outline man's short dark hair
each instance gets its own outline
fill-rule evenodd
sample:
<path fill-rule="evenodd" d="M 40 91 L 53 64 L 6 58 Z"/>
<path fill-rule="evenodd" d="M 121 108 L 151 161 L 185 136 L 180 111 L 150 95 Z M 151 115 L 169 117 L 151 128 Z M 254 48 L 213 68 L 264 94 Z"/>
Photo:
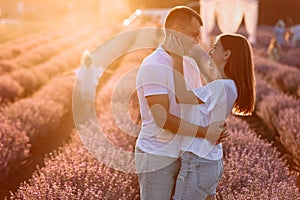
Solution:
<path fill-rule="evenodd" d="M 197 12 L 190 8 L 185 6 L 176 6 L 170 10 L 167 16 L 165 21 L 164 28 L 169 29 L 173 24 L 177 24 L 181 22 L 183 22 L 190 21 L 193 17 L 199 22 L 200 26 L 204 25 L 200 16 Z"/>

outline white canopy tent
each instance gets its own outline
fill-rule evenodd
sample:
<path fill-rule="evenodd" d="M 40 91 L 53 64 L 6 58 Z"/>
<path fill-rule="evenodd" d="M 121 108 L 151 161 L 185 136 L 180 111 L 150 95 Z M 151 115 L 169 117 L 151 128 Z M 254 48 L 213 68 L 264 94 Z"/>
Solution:
<path fill-rule="evenodd" d="M 249 36 L 248 38 L 251 44 L 256 43 L 256 36 L 258 16 L 258 0 L 200 0 L 201 10 L 200 8 L 201 17 L 203 21 L 204 25 L 202 30 L 202 40 L 205 45 L 210 46 L 210 36 L 214 27 L 216 21 L 222 33 L 235 33 L 238 29 L 241 23 L 243 18 L 244 18 L 246 29 Z"/>

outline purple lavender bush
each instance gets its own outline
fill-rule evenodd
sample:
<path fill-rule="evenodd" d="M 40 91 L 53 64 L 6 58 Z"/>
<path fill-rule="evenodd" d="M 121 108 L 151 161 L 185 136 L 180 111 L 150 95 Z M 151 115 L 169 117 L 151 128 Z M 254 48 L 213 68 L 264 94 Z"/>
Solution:
<path fill-rule="evenodd" d="M 4 78 L 4 76 L 0 78 L 0 97 L 2 100 L 13 101 L 16 99 L 21 97 L 23 93 L 24 88 L 23 90 L 22 86 L 10 77 L 6 76 Z"/>
<path fill-rule="evenodd" d="M 284 145 L 288 152 L 292 155 L 295 162 L 299 167 L 300 165 L 300 113 L 300 103 L 297 107 L 286 108 L 279 111 L 278 115 L 274 121 L 274 124 L 279 134 L 280 142 Z"/>
<path fill-rule="evenodd" d="M 74 78 L 67 78 L 63 78 L 54 80 L 37 92 L 35 95 L 30 98 L 23 99 L 9 105 L 1 110 L 1 112 L 8 120 L 13 121 L 19 121 L 21 124 L 22 131 L 25 131 L 29 138 L 32 140 L 40 135 L 45 135 L 56 128 L 65 114 L 69 112 L 71 103 L 72 93 Z"/>
<path fill-rule="evenodd" d="M 218 190 L 218 199 L 289 199 L 299 199 L 300 195 L 299 190 L 296 185 L 296 174 L 290 172 L 285 162 L 280 156 L 278 152 L 268 143 L 256 136 L 255 132 L 250 129 L 246 123 L 235 117 L 231 117 L 228 121 L 230 136 L 224 144 L 224 163 L 225 169 Z"/>
<path fill-rule="evenodd" d="M 255 62 L 256 74 L 260 75 L 273 86 L 277 88 L 287 94 L 299 97 L 297 93 L 299 85 L 300 85 L 300 70 L 296 68 L 294 68 L 290 66 L 275 62 L 266 58 L 261 57 L 257 56 L 259 57 L 255 57 Z"/>
<path fill-rule="evenodd" d="M 299 100 L 291 96 L 289 96 L 285 94 L 277 89 L 271 86 L 265 81 L 260 78 L 260 76 L 257 76 L 257 94 L 255 112 L 265 123 L 272 131 L 276 131 L 276 127 L 274 125 L 274 121 L 277 116 L 278 118 L 279 111 L 284 109 L 287 108 L 292 108 L 298 106 L 300 104 Z"/>
<path fill-rule="evenodd" d="M 24 130 L 22 130 L 21 124 L 17 121 L 11 121 L 7 119 L 2 115 L 0 115 L 0 171 L 0 183 L 4 181 L 10 170 L 19 166 L 21 162 L 28 158 L 29 154 L 30 146 L 29 139 Z"/>
<path fill-rule="evenodd" d="M 113 169 L 106 166 L 97 160 L 87 151 L 83 145 L 78 142 L 72 142 L 55 153 L 49 155 L 45 160 L 45 167 L 37 170 L 29 181 L 21 185 L 17 192 L 11 195 L 10 199 L 88 199 L 86 200 L 93 199 L 139 199 L 139 189 L 136 175 L 124 173 Z"/>

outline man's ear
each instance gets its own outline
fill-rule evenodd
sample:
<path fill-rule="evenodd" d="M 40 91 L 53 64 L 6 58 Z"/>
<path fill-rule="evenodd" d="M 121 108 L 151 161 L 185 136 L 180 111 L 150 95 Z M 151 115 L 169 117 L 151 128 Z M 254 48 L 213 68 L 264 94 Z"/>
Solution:
<path fill-rule="evenodd" d="M 171 29 L 175 31 L 179 31 L 180 30 L 180 26 L 177 24 L 173 24 L 171 27 Z"/>
<path fill-rule="evenodd" d="M 224 60 L 228 60 L 230 58 L 231 52 L 229 49 L 225 51 L 224 56 Z"/>

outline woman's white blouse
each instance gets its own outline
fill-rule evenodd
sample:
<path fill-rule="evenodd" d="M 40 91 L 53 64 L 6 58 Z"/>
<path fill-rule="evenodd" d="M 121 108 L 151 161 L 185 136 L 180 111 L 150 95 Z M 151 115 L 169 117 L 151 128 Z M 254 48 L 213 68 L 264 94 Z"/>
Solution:
<path fill-rule="evenodd" d="M 192 90 L 197 97 L 204 102 L 204 104 L 190 105 L 192 108 L 192 113 L 190 109 L 185 109 L 187 105 L 182 106 L 182 119 L 183 119 L 192 123 L 200 126 L 205 127 L 214 122 L 225 121 L 226 117 L 231 113 L 233 106 L 238 96 L 236 87 L 234 81 L 230 79 L 218 79 L 206 85 Z M 198 138 L 183 136 L 181 146 L 183 151 L 189 151 L 197 155 L 202 158 L 210 160 L 217 160 L 222 158 L 223 156 L 222 144 L 215 145 L 211 144 L 208 140 Z"/>

